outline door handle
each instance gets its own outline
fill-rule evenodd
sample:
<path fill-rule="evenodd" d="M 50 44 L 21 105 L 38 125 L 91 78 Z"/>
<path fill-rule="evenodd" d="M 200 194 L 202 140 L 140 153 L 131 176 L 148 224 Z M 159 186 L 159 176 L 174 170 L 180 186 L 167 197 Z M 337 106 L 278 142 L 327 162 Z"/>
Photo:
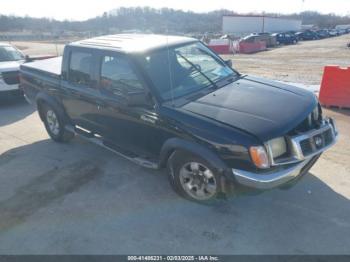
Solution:
<path fill-rule="evenodd" d="M 96 101 L 96 104 L 99 111 L 101 108 L 105 108 L 107 105 L 105 102 L 101 101 Z"/>

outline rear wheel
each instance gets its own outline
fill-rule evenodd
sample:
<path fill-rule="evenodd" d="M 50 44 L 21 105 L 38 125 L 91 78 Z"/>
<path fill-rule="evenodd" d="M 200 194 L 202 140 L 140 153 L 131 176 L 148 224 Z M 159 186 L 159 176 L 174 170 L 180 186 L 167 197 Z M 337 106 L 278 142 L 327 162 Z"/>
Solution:
<path fill-rule="evenodd" d="M 45 103 L 42 107 L 41 105 L 42 114 L 45 127 L 49 135 L 54 141 L 59 142 L 67 142 L 73 138 L 74 134 L 66 130 L 65 127 L 66 124 L 62 116 L 59 115 L 55 109 L 50 106 L 46 104 Z"/>
<path fill-rule="evenodd" d="M 201 203 L 209 203 L 217 199 L 218 195 L 221 193 L 220 184 L 221 179 L 216 170 L 206 161 L 195 155 L 182 151 L 177 151 L 173 153 L 168 162 L 168 173 L 170 182 L 175 191 L 181 196 L 190 200 Z"/>

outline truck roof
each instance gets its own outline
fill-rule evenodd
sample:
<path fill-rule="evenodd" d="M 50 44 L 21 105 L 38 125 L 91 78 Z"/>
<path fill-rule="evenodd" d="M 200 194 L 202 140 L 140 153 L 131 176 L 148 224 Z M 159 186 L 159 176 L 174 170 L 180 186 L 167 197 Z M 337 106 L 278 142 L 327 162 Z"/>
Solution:
<path fill-rule="evenodd" d="M 118 34 L 114 35 L 108 35 L 79 41 L 68 44 L 71 46 L 77 46 L 94 48 L 103 49 L 109 49 L 127 53 L 139 52 L 143 52 L 170 46 L 198 41 L 193 38 L 177 36 L 158 35 L 152 34 Z"/>

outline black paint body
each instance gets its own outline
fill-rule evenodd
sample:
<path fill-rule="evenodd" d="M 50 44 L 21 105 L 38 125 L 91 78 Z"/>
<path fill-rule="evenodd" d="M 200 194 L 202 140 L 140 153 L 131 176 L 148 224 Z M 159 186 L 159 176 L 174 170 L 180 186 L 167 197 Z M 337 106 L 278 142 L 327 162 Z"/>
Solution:
<path fill-rule="evenodd" d="M 268 80 L 241 75 L 234 81 L 216 90 L 206 91 L 170 102 L 163 102 L 160 98 L 146 74 L 140 70 L 133 53 L 125 53 L 107 49 L 81 46 L 66 46 L 62 60 L 58 58 L 21 66 L 21 86 L 24 90 L 27 97 L 35 103 L 41 100 L 49 101 L 57 107 L 73 125 L 78 125 L 100 135 L 107 141 L 143 157 L 157 161 L 161 167 L 165 166 L 167 158 L 175 149 L 183 149 L 197 154 L 209 161 L 219 170 L 229 175 L 231 168 L 255 171 L 260 172 L 251 161 L 248 150 L 250 146 L 262 145 L 270 139 L 286 135 L 303 122 L 317 105 L 317 100 L 312 93 L 299 88 Z M 154 105 L 146 106 L 130 106 L 123 97 L 118 98 L 109 96 L 100 88 L 99 67 L 101 56 L 107 54 L 119 55 L 127 57 L 140 78 L 148 89 Z M 91 51 L 95 62 L 91 72 L 92 84 L 88 87 L 81 87 L 73 85 L 67 81 L 67 69 L 70 57 L 70 52 L 74 49 L 82 49 Z"/>

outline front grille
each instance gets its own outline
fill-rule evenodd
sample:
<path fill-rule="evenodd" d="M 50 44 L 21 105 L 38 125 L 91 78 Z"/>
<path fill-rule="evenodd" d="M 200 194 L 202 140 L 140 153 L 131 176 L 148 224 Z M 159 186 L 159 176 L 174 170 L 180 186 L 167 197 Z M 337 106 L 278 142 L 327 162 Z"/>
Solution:
<path fill-rule="evenodd" d="M 327 131 L 323 134 L 325 145 L 326 146 L 330 145 L 333 141 L 334 137 L 333 139 L 333 135 L 332 130 L 328 129 L 330 130 Z"/>
<path fill-rule="evenodd" d="M 19 84 L 19 71 L 11 71 L 7 72 L 2 72 L 1 75 L 4 81 L 7 85 L 12 85 Z"/>
<path fill-rule="evenodd" d="M 277 166 L 295 163 L 311 158 L 313 156 L 319 155 L 335 143 L 338 135 L 335 125 L 334 121 L 331 119 L 324 119 L 320 127 L 302 133 L 295 131 L 290 133 L 289 136 L 286 136 L 287 146 L 287 153 L 281 156 L 274 158 L 270 148 L 267 143 L 267 148 L 272 167 L 273 166 Z"/>
<path fill-rule="evenodd" d="M 309 154 L 313 153 L 313 149 L 311 144 L 310 139 L 306 139 L 300 142 L 300 146 L 304 156 L 311 155 Z"/>
<path fill-rule="evenodd" d="M 318 119 L 314 119 L 313 114 L 311 113 L 309 114 L 307 118 L 306 118 L 293 130 L 292 134 L 296 135 L 297 134 L 303 133 L 313 129 L 317 129 L 321 126 L 322 122 L 322 111 L 320 107 L 318 105 L 319 115 Z"/>
<path fill-rule="evenodd" d="M 313 136 L 306 139 L 302 140 L 299 142 L 302 152 L 305 157 L 320 150 L 325 147 L 329 146 L 334 140 L 334 136 L 332 130 L 333 129 L 328 129 L 322 133 Z"/>

